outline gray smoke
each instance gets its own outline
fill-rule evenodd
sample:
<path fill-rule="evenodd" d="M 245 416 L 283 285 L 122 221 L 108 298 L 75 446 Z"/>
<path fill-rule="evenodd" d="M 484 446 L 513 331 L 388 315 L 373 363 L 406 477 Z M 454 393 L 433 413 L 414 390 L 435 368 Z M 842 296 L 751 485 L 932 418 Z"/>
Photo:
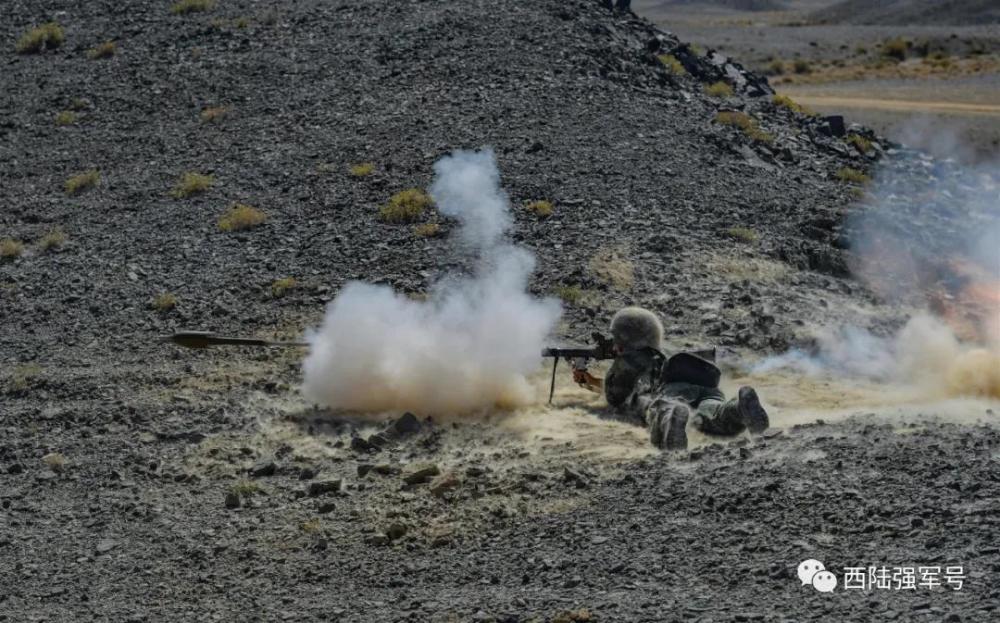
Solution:
<path fill-rule="evenodd" d="M 348 283 L 328 307 L 322 328 L 308 335 L 311 350 L 304 362 L 303 392 L 309 400 L 334 408 L 370 413 L 409 409 L 422 415 L 455 416 L 497 407 L 508 408 L 528 403 L 535 398 L 526 377 L 539 367 L 542 342 L 552 332 L 562 312 L 557 299 L 536 299 L 526 291 L 535 260 L 529 252 L 505 242 L 504 235 L 511 225 L 508 197 L 502 189 L 493 150 L 457 151 L 434 164 L 436 176 L 430 191 L 439 213 L 457 218 L 461 226 L 458 234 L 465 251 L 476 258 L 478 268 L 474 277 L 448 276 L 433 288 L 427 301 L 416 301 L 387 287 L 358 282 Z"/>

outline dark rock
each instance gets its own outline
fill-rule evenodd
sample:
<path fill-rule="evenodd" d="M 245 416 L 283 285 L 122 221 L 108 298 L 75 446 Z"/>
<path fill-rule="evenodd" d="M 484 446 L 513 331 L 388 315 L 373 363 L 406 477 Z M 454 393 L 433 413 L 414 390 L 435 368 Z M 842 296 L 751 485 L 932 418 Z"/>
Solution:
<path fill-rule="evenodd" d="M 335 510 L 335 503 L 327 501 L 320 504 L 317 509 L 317 512 L 321 514 L 327 514 Z"/>
<path fill-rule="evenodd" d="M 235 509 L 241 507 L 241 499 L 238 493 L 234 492 L 228 492 L 225 497 L 225 508 L 230 509 Z"/>
<path fill-rule="evenodd" d="M 343 482 L 340 478 L 335 480 L 319 481 L 310 483 L 306 490 L 308 495 L 311 497 L 315 497 L 332 493 L 338 493 L 342 490 Z"/>
<path fill-rule="evenodd" d="M 407 526 L 401 523 L 395 522 L 389 526 L 385 533 L 388 538 L 394 541 L 399 539 L 406 535 L 407 531 Z"/>
<path fill-rule="evenodd" d="M 314 468 L 308 467 L 303 467 L 299 472 L 299 480 L 310 480 L 316 477 L 317 472 Z"/>
<path fill-rule="evenodd" d="M 393 423 L 391 429 L 397 436 L 404 436 L 417 433 L 421 430 L 421 423 L 413 413 L 406 412 Z"/>
<path fill-rule="evenodd" d="M 7 468 L 7 474 L 15 475 L 23 473 L 25 470 L 24 466 L 18 463 L 14 463 Z"/>
<path fill-rule="evenodd" d="M 257 463 L 250 468 L 249 472 L 250 476 L 256 478 L 273 476 L 276 472 L 277 466 L 274 461 L 266 460 Z"/>
<path fill-rule="evenodd" d="M 403 479 L 406 484 L 411 485 L 427 482 L 440 473 L 438 465 L 430 463 L 422 463 L 408 466 L 404 473 Z"/>

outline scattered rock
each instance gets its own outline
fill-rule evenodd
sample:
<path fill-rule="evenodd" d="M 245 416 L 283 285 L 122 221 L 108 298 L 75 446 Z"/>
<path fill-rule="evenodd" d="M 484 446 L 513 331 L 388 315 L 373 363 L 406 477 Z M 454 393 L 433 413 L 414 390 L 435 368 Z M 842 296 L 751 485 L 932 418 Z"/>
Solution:
<path fill-rule="evenodd" d="M 95 549 L 98 554 L 103 554 L 108 552 L 115 548 L 117 544 L 114 540 L 108 539 L 102 539 L 97 545 Z"/>
<path fill-rule="evenodd" d="M 432 463 L 420 463 L 408 466 L 404 472 L 403 479 L 406 484 L 411 485 L 419 484 L 427 482 L 441 473 L 437 465 Z"/>
<path fill-rule="evenodd" d="M 317 512 L 321 514 L 326 514 L 332 512 L 335 508 L 335 503 L 327 501 L 320 504 L 317 509 Z"/>
<path fill-rule="evenodd" d="M 389 539 L 394 541 L 399 539 L 406 535 L 408 529 L 406 525 L 397 522 L 391 524 L 388 528 L 385 533 Z"/>
<path fill-rule="evenodd" d="M 404 436 L 417 433 L 421 430 L 421 423 L 413 413 L 406 412 L 393 423 L 391 429 L 397 436 Z"/>
<path fill-rule="evenodd" d="M 24 466 L 18 463 L 14 463 L 7 468 L 7 473 L 11 475 L 15 475 L 23 473 L 25 470 Z"/>
<path fill-rule="evenodd" d="M 241 507 L 241 499 L 238 493 L 232 492 L 228 492 L 225 497 L 225 508 L 230 509 L 235 509 Z"/>
<path fill-rule="evenodd" d="M 250 468 L 249 473 L 251 477 L 256 478 L 273 476 L 276 472 L 277 466 L 274 461 L 266 460 L 257 463 Z"/>
<path fill-rule="evenodd" d="M 442 497 L 448 492 L 453 490 L 461 485 L 461 481 L 453 472 L 446 472 L 436 477 L 431 483 L 429 489 L 432 494 L 438 497 Z"/>
<path fill-rule="evenodd" d="M 321 495 L 325 495 L 331 493 L 339 493 L 343 486 L 343 482 L 340 478 L 334 480 L 318 481 L 309 484 L 306 491 L 310 497 L 317 497 Z"/>

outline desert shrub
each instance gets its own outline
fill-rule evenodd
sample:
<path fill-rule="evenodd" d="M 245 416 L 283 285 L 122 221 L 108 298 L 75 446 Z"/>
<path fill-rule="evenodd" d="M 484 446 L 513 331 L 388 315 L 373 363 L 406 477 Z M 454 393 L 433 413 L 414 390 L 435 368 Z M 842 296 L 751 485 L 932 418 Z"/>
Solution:
<path fill-rule="evenodd" d="M 614 249 L 602 249 L 588 263 L 589 270 L 600 280 L 617 290 L 624 291 L 629 290 L 634 282 L 634 264 L 619 251 Z"/>
<path fill-rule="evenodd" d="M 100 174 L 98 170 L 94 169 L 69 177 L 65 183 L 65 191 L 70 195 L 76 195 L 88 189 L 97 186 L 100 180 Z"/>
<path fill-rule="evenodd" d="M 868 48 L 862 45 L 859 45 L 859 46 L 855 48 L 855 54 L 858 55 L 866 55 L 868 52 Z"/>
<path fill-rule="evenodd" d="M 271 293 L 274 298 L 279 298 L 283 296 L 288 292 L 296 288 L 298 284 L 297 280 L 292 277 L 286 277 L 284 278 L 278 279 L 273 282 L 270 287 Z"/>
<path fill-rule="evenodd" d="M 858 151 L 866 155 L 872 148 L 872 144 L 871 141 L 860 135 L 852 133 L 847 136 L 845 140 L 849 143 L 855 146 Z"/>
<path fill-rule="evenodd" d="M 179 0 L 171 6 L 171 13 L 178 15 L 184 15 L 196 12 L 203 12 L 212 9 L 214 5 L 214 0 Z"/>
<path fill-rule="evenodd" d="M 705 87 L 705 92 L 709 95 L 715 97 L 731 97 L 734 93 L 732 86 L 724 81 L 719 81 Z"/>
<path fill-rule="evenodd" d="M 299 525 L 302 531 L 308 534 L 316 534 L 322 530 L 322 524 L 320 518 L 314 518 Z"/>
<path fill-rule="evenodd" d="M 437 236 L 440 232 L 440 225 L 437 223 L 424 223 L 426 224 L 421 224 L 414 227 L 414 233 L 416 236 L 425 238 Z"/>
<path fill-rule="evenodd" d="M 58 23 L 50 22 L 30 30 L 20 37 L 16 45 L 16 51 L 23 54 L 40 52 L 44 49 L 54 49 L 60 47 L 64 41 L 64 31 Z"/>
<path fill-rule="evenodd" d="M 209 189 L 214 182 L 214 176 L 210 175 L 205 175 L 193 172 L 186 172 L 181 177 L 176 184 L 170 195 L 175 198 L 185 198 L 198 193 L 201 193 Z"/>
<path fill-rule="evenodd" d="M 845 182 L 850 182 L 862 184 L 866 183 L 870 181 L 870 177 L 859 170 L 848 167 L 843 167 L 837 171 L 835 175 L 838 180 Z"/>
<path fill-rule="evenodd" d="M 77 116 L 74 112 L 66 110 L 68 111 L 62 111 L 57 114 L 55 120 L 56 125 L 60 126 L 64 126 L 73 125 L 77 120 Z"/>
<path fill-rule="evenodd" d="M 748 137 L 755 141 L 765 143 L 773 143 L 774 137 L 760 128 L 755 120 L 745 113 L 736 111 L 722 111 L 717 114 L 715 121 L 721 124 L 740 128 Z"/>
<path fill-rule="evenodd" d="M 887 40 L 883 43 L 881 50 L 881 54 L 885 57 L 900 61 L 905 60 L 909 44 L 906 40 L 900 37 Z"/>
<path fill-rule="evenodd" d="M 44 455 L 42 458 L 42 462 L 50 469 L 54 472 L 62 472 L 67 462 L 65 456 L 58 452 L 54 452 Z"/>
<path fill-rule="evenodd" d="M 39 249 L 44 252 L 61 247 L 67 239 L 67 236 L 63 230 L 56 228 L 45 234 L 38 242 Z"/>
<path fill-rule="evenodd" d="M 18 240 L 11 238 L 6 238 L 0 241 L 0 259 L 9 260 L 19 257 L 23 253 L 24 247 L 23 243 Z"/>
<path fill-rule="evenodd" d="M 230 207 L 223 216 L 219 219 L 218 224 L 219 229 L 225 232 L 239 231 L 244 230 L 260 225 L 266 221 L 267 215 L 262 211 L 254 207 L 244 204 L 237 203 Z"/>
<path fill-rule="evenodd" d="M 767 73 L 771 75 L 780 75 L 784 74 L 785 70 L 785 64 L 782 60 L 775 59 L 768 65 L 767 69 Z"/>
<path fill-rule="evenodd" d="M 168 292 L 155 295 L 151 302 L 151 307 L 156 310 L 162 312 L 170 311 L 176 307 L 177 299 L 175 295 Z"/>
<path fill-rule="evenodd" d="M 580 286 L 573 285 L 571 286 L 559 286 L 554 289 L 554 293 L 563 301 L 568 304 L 575 305 L 582 300 L 584 293 Z"/>
<path fill-rule="evenodd" d="M 235 26 L 239 29 L 243 29 L 247 28 L 250 24 L 249 18 L 244 17 L 239 17 L 235 22 Z"/>
<path fill-rule="evenodd" d="M 784 95 L 777 94 L 772 97 L 772 102 L 775 106 L 785 108 L 795 113 L 805 113 L 806 109 L 791 98 L 791 97 Z"/>
<path fill-rule="evenodd" d="M 759 235 L 757 231 L 753 229 L 741 226 L 736 226 L 725 229 L 725 235 L 730 238 L 739 241 L 749 243 L 755 242 L 759 239 Z"/>
<path fill-rule="evenodd" d="M 88 57 L 93 60 L 108 58 L 113 56 L 116 52 L 116 44 L 112 41 L 107 41 L 91 49 L 88 53 Z"/>
<path fill-rule="evenodd" d="M 77 97 L 73 97 L 70 101 L 68 108 L 72 111 L 82 111 L 87 109 L 89 105 L 86 99 Z"/>
<path fill-rule="evenodd" d="M 241 479 L 230 487 L 229 492 L 243 498 L 248 498 L 255 494 L 262 493 L 263 491 L 262 487 L 256 482 L 248 479 Z"/>
<path fill-rule="evenodd" d="M 532 212 L 537 216 L 541 218 L 546 218 L 552 215 L 554 208 L 553 204 L 550 201 L 544 200 L 529 202 L 525 207 L 527 210 Z"/>
<path fill-rule="evenodd" d="M 9 386 L 11 390 L 19 392 L 25 391 L 37 385 L 41 384 L 43 368 L 36 363 L 30 363 L 16 366 L 13 371 Z"/>
<path fill-rule="evenodd" d="M 684 75 L 687 73 L 683 65 L 676 57 L 671 54 L 658 55 L 659 60 L 666 69 L 671 73 L 675 75 Z"/>
<path fill-rule="evenodd" d="M 374 164 L 369 162 L 361 163 L 350 166 L 349 171 L 350 175 L 357 178 L 370 176 L 374 171 Z"/>
<path fill-rule="evenodd" d="M 398 192 L 391 197 L 388 204 L 380 208 L 379 216 L 382 221 L 390 223 L 410 223 L 418 220 L 432 203 L 431 199 L 423 190 L 413 188 Z"/>
<path fill-rule="evenodd" d="M 793 63 L 793 69 L 794 73 L 799 74 L 807 74 L 811 73 L 812 69 L 811 63 L 804 59 L 796 59 Z"/>
<path fill-rule="evenodd" d="M 229 111 L 228 107 L 218 106 L 220 107 L 210 107 L 203 109 L 200 115 L 201 120 L 208 123 L 221 121 L 228 113 Z"/>

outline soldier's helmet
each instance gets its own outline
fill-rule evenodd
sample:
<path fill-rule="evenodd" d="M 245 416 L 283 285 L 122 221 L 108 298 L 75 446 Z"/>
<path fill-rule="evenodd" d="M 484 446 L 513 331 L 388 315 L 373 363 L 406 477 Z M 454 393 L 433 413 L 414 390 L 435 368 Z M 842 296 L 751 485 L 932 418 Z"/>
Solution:
<path fill-rule="evenodd" d="M 640 307 L 627 307 L 618 311 L 612 319 L 610 329 L 613 339 L 623 350 L 635 350 L 647 347 L 659 349 L 663 333 L 662 325 L 658 317 L 651 311 Z"/>

